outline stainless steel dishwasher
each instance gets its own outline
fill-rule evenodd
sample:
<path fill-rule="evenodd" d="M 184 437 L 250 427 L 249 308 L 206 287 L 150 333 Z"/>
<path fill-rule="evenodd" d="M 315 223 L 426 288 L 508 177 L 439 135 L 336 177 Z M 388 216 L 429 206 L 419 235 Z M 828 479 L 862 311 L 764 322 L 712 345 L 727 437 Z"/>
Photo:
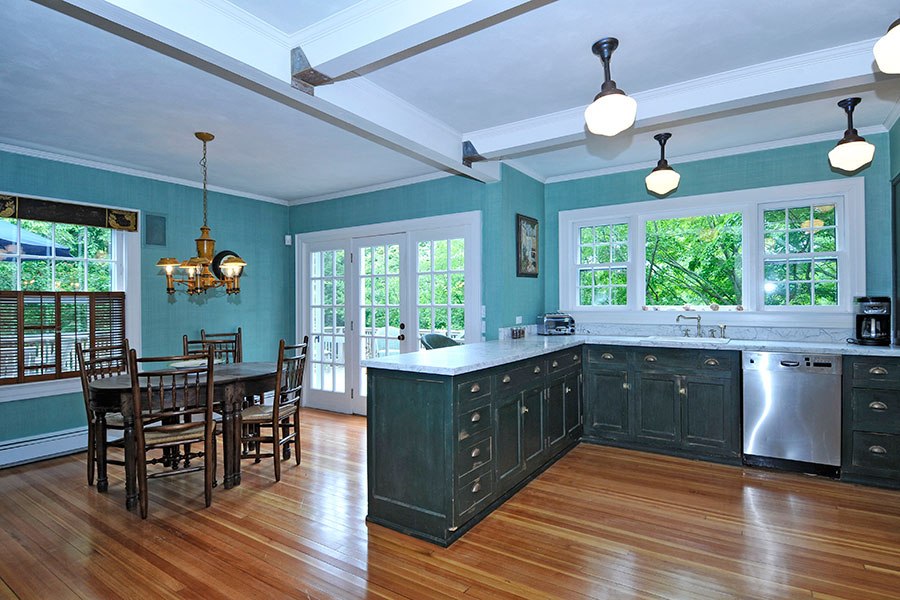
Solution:
<path fill-rule="evenodd" d="M 835 477 L 840 475 L 841 443 L 841 357 L 836 355 L 762 352 L 743 352 L 743 452 L 745 464 L 791 470 Z"/>

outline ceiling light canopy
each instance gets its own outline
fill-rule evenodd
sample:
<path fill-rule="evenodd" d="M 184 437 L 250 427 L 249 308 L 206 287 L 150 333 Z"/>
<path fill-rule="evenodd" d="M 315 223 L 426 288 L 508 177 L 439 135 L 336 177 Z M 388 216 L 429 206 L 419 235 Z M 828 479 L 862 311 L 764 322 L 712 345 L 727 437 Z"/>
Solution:
<path fill-rule="evenodd" d="M 214 135 L 206 132 L 196 132 L 194 136 L 203 143 L 203 152 L 201 164 L 203 190 L 203 223 L 200 237 L 195 239 L 197 255 L 182 262 L 173 257 L 161 258 L 155 265 L 165 270 L 168 294 L 175 294 L 175 283 L 184 285 L 189 295 L 204 293 L 210 288 L 225 287 L 227 295 L 240 293 L 240 278 L 247 263 L 233 252 L 225 250 L 215 255 L 215 240 L 210 237 L 210 229 L 207 224 L 207 143 L 214 139 Z M 186 274 L 185 278 L 174 278 L 175 267 L 185 270 Z"/>
<path fill-rule="evenodd" d="M 665 158 L 665 147 L 666 143 L 672 134 L 667 132 L 654 135 L 654 139 L 659 143 L 660 149 L 660 158 L 657 165 L 645 179 L 645 183 L 648 191 L 657 195 L 662 196 L 674 191 L 678 187 L 680 180 L 680 175 L 670 166 Z"/>
<path fill-rule="evenodd" d="M 862 101 L 858 96 L 839 100 L 838 105 L 846 111 L 848 124 L 844 136 L 828 154 L 829 162 L 833 168 L 848 172 L 854 172 L 867 165 L 873 160 L 875 149 L 874 145 L 865 141 L 853 126 L 853 109 Z"/>
<path fill-rule="evenodd" d="M 883 72 L 889 74 L 900 74 L 900 19 L 896 19 L 891 25 L 885 35 L 876 42 L 873 49 L 875 60 L 879 69 Z"/>
<path fill-rule="evenodd" d="M 592 47 L 592 52 L 601 59 L 604 69 L 604 81 L 599 92 L 592 103 L 585 109 L 585 121 L 590 133 L 607 136 L 613 136 L 632 126 L 635 120 L 637 104 L 635 100 L 624 93 L 611 78 L 610 71 L 610 59 L 613 52 L 617 49 L 619 43 L 616 38 L 608 37 L 597 41 Z"/>

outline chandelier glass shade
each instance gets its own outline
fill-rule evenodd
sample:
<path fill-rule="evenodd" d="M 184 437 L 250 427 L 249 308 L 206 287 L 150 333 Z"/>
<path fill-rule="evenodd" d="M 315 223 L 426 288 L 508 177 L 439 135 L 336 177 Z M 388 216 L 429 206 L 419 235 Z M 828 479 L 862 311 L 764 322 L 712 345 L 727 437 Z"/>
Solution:
<path fill-rule="evenodd" d="M 595 43 L 592 48 L 592 52 L 601 59 L 604 67 L 604 81 L 600 92 L 586 109 L 584 114 L 586 126 L 590 132 L 598 135 L 613 136 L 627 129 L 633 125 L 636 117 L 637 103 L 616 86 L 616 82 L 611 79 L 610 68 L 610 59 L 619 42 L 616 38 L 603 38 Z"/>
<path fill-rule="evenodd" d="M 655 135 L 654 138 L 660 144 L 660 158 L 657 165 L 645 179 L 645 183 L 648 191 L 660 196 L 666 195 L 676 189 L 680 182 L 680 175 L 670 166 L 665 158 L 665 145 L 667 141 L 671 136 L 671 133 L 661 133 Z"/>
<path fill-rule="evenodd" d="M 878 67 L 883 73 L 892 74 L 900 74 L 900 18 L 893 22 L 884 36 L 878 40 L 874 46 L 873 51 L 876 63 Z"/>
<path fill-rule="evenodd" d="M 215 138 L 212 133 L 196 132 L 195 136 L 203 143 L 203 156 L 201 162 L 203 190 L 203 224 L 200 228 L 201 234 L 195 240 L 197 255 L 181 262 L 173 257 L 161 258 L 155 265 L 164 269 L 167 285 L 167 294 L 175 294 L 175 284 L 183 286 L 189 295 L 204 293 L 209 289 L 224 287 L 227 294 L 236 294 L 240 292 L 240 281 L 246 262 L 233 252 L 226 250 L 215 254 L 215 240 L 210 237 L 210 229 L 207 224 L 207 143 Z M 180 269 L 182 277 L 176 277 L 176 269 Z"/>
<path fill-rule="evenodd" d="M 833 168 L 847 172 L 854 172 L 869 164 L 874 159 L 875 146 L 868 142 L 858 134 L 857 130 L 853 126 L 852 114 L 855 107 L 861 102 L 861 98 L 856 97 L 844 99 L 838 102 L 838 106 L 844 109 L 847 115 L 848 125 L 843 137 L 838 143 L 828 154 L 829 163 Z"/>

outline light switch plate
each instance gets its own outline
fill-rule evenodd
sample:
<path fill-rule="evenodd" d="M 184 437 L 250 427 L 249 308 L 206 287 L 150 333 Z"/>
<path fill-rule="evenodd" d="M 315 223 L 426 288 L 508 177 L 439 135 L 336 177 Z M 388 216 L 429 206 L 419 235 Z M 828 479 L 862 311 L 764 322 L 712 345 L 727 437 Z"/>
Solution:
<path fill-rule="evenodd" d="M 520 325 L 518 324 L 522 324 L 523 320 L 523 317 L 521 316 L 516 316 L 515 320 L 515 324 Z"/>

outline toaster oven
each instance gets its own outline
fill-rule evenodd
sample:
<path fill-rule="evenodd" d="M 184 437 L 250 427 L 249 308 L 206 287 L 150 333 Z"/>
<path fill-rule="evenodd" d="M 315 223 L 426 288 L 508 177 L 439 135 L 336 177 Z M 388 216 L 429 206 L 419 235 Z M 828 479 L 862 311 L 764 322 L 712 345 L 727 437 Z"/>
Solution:
<path fill-rule="evenodd" d="M 562 313 L 548 313 L 542 316 L 542 321 L 538 325 L 538 335 L 571 335 L 575 333 L 575 322 L 573 316 Z"/>

